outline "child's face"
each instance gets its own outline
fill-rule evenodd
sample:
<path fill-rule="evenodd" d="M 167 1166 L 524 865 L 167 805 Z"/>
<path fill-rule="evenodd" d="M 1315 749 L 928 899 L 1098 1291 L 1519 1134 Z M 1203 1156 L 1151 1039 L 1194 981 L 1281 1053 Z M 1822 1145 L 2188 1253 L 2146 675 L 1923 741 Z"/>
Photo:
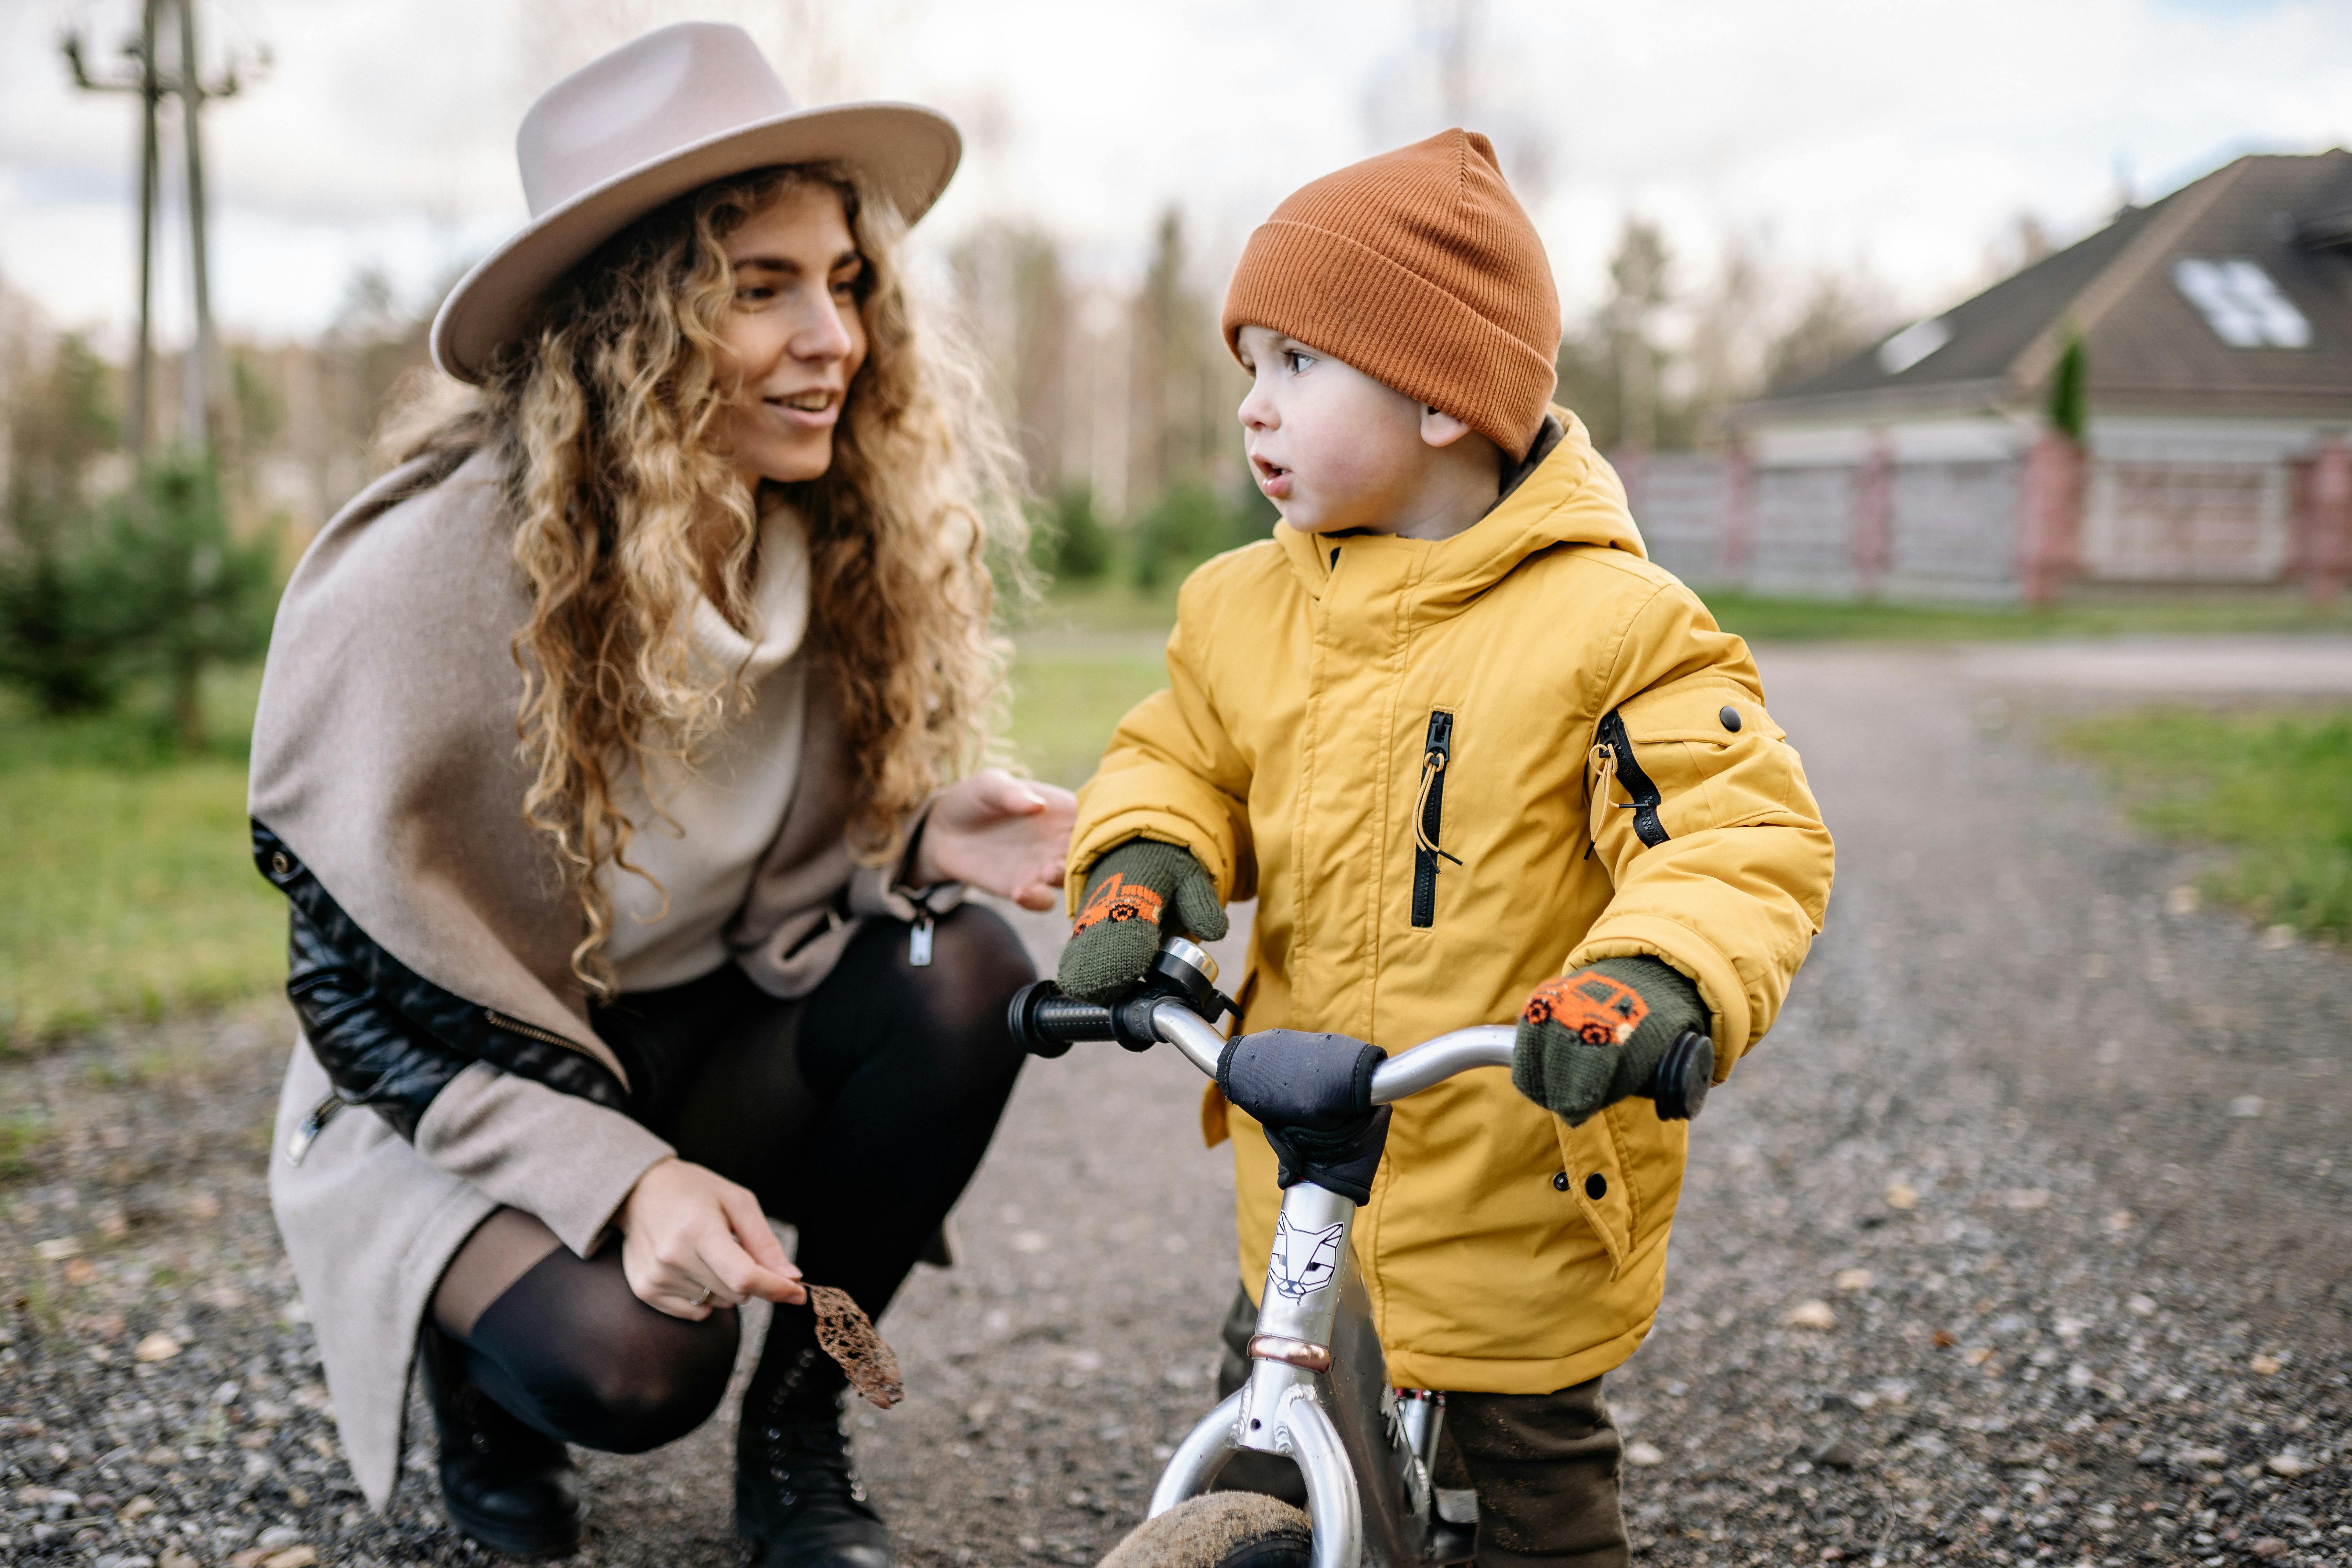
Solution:
<path fill-rule="evenodd" d="M 1240 360 L 1255 384 L 1237 410 L 1254 479 L 1292 527 L 1311 534 L 1355 531 L 1435 538 L 1465 527 L 1448 481 L 1469 452 L 1452 450 L 1467 435 L 1471 445 L 1494 449 L 1457 420 L 1427 408 L 1342 362 L 1270 329 L 1246 324 L 1236 334 Z"/>

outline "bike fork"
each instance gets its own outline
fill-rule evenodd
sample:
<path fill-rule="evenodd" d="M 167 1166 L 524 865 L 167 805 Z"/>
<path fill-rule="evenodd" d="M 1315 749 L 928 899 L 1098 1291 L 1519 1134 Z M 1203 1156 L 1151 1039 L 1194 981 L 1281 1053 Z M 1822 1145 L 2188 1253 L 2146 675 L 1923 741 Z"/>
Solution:
<path fill-rule="evenodd" d="M 1249 1342 L 1250 1380 L 1193 1428 L 1164 1470 L 1149 1507 L 1152 1518 L 1206 1489 L 1232 1455 L 1244 1449 L 1283 1455 L 1297 1464 L 1306 1484 L 1315 1568 L 1357 1568 L 1368 1542 L 1381 1568 L 1417 1568 L 1466 1559 L 1467 1535 L 1436 1518 L 1432 1474 L 1442 1421 L 1442 1397 L 1412 1390 L 1402 1403 L 1388 1384 L 1384 1358 L 1349 1244 L 1355 1205 L 1314 1184 L 1302 1183 L 1287 1190 L 1279 1211 L 1256 1329 Z"/>

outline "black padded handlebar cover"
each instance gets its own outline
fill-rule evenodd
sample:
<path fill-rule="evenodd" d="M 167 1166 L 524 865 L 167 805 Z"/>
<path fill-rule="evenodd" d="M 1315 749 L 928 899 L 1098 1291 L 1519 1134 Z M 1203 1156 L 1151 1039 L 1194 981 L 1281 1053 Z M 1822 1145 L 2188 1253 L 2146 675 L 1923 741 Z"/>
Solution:
<path fill-rule="evenodd" d="M 1372 1074 L 1388 1055 L 1384 1050 L 1343 1036 L 1276 1029 L 1234 1037 L 1221 1055 L 1216 1081 L 1229 1101 L 1259 1121 L 1279 1161 L 1278 1184 L 1286 1189 L 1304 1179 L 1360 1205 L 1369 1201 L 1370 1183 L 1383 1151 L 1391 1112 L 1388 1106 L 1374 1108 L 1370 1099 Z"/>

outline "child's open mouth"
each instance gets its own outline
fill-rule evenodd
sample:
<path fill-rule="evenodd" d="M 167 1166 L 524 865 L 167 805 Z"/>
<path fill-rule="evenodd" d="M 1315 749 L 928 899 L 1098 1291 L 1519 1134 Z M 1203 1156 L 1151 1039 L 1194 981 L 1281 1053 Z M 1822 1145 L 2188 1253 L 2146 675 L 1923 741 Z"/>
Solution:
<path fill-rule="evenodd" d="M 1286 498 L 1291 487 L 1291 470 L 1264 458 L 1253 457 L 1251 460 L 1258 484 L 1265 494 L 1277 500 Z"/>

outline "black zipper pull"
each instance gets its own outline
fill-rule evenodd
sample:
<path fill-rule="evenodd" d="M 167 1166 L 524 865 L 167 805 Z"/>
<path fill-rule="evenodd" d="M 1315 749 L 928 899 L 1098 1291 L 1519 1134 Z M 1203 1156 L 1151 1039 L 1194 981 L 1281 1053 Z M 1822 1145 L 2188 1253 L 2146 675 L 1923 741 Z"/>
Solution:
<path fill-rule="evenodd" d="M 1623 784 L 1631 799 L 1622 806 L 1633 810 L 1633 824 L 1636 837 L 1644 847 L 1654 847 L 1669 838 L 1657 814 L 1664 798 L 1659 789 L 1637 761 L 1620 710 L 1612 709 L 1599 724 L 1599 749 L 1605 749 L 1613 760 L 1615 778 Z M 1594 788 L 1606 791 L 1606 778 L 1595 782 Z"/>
<path fill-rule="evenodd" d="M 1440 858 L 1460 867 L 1462 860 L 1440 847 L 1444 780 L 1450 762 L 1454 714 L 1441 710 L 1431 712 L 1413 816 L 1415 851 L 1411 920 L 1416 929 L 1433 926 L 1435 888 Z"/>

